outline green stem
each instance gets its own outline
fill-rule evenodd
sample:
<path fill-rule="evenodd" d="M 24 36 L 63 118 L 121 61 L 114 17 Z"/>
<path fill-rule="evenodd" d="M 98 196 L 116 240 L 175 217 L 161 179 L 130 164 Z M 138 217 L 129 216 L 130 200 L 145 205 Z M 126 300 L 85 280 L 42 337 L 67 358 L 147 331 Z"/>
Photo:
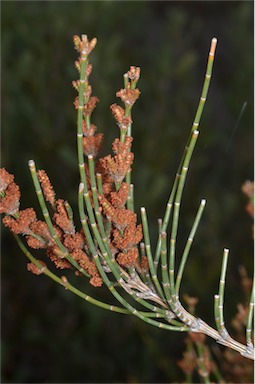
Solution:
<path fill-rule="evenodd" d="M 187 259 L 190 249 L 194 239 L 195 234 L 201 218 L 206 202 L 204 199 L 201 202 L 196 216 L 190 233 L 183 253 L 176 280 L 176 288 L 175 286 L 176 291 L 176 295 L 179 296 L 179 291 L 184 269 Z"/>
<path fill-rule="evenodd" d="M 191 158 L 198 136 L 199 132 L 194 130 L 189 147 L 184 160 L 182 169 L 180 179 L 176 193 L 175 201 L 174 205 L 173 220 L 171 235 L 170 244 L 169 267 L 170 285 L 171 295 L 174 296 L 176 295 L 175 284 L 175 279 L 174 275 L 175 269 L 175 257 L 176 241 L 179 218 L 181 200 L 184 186 Z"/>
<path fill-rule="evenodd" d="M 255 289 L 254 283 L 254 279 L 252 289 L 250 301 L 249 308 L 248 318 L 246 332 L 246 336 L 247 346 L 249 347 L 253 347 L 252 340 L 252 327 L 254 319 L 253 317 L 254 309 L 254 287 Z"/>
<path fill-rule="evenodd" d="M 131 312 L 126 309 L 111 305 L 105 303 L 95 299 L 71 285 L 68 281 L 64 283 L 63 282 L 58 276 L 51 272 L 48 268 L 44 266 L 35 258 L 32 255 L 25 246 L 20 239 L 19 236 L 14 234 L 14 236 L 18 244 L 22 251 L 31 262 L 36 266 L 47 276 L 59 284 L 63 286 L 64 284 L 65 289 L 69 290 L 73 293 L 85 300 L 101 308 L 120 313 L 127 314 L 131 314 L 129 313 Z"/>
<path fill-rule="evenodd" d="M 44 218 L 49 230 L 50 234 L 61 252 L 63 255 L 63 257 L 67 259 L 77 270 L 89 278 L 89 274 L 82 268 L 79 265 L 70 255 L 68 251 L 64 245 L 63 245 L 56 232 L 52 223 L 49 212 L 47 208 L 41 187 L 38 178 L 36 169 L 35 164 L 33 160 L 29 160 L 29 166 L 31 174 L 35 189 L 38 199 Z"/>
<path fill-rule="evenodd" d="M 188 152 L 191 139 L 193 132 L 198 129 L 207 96 L 212 75 L 212 71 L 217 40 L 216 38 L 213 38 L 211 42 L 210 52 L 209 53 L 206 71 L 204 82 L 200 99 L 194 120 L 186 146 L 175 177 L 174 183 L 167 205 L 163 221 L 162 231 L 166 231 L 168 224 L 170 219 L 171 209 L 176 191 L 179 183 L 180 173 L 187 152 Z M 156 250 L 155 255 L 155 262 L 157 263 L 159 259 L 160 255 L 160 236 L 159 236 Z"/>
<path fill-rule="evenodd" d="M 151 251 L 151 247 L 149 231 L 147 218 L 146 211 L 145 207 L 141 207 L 141 214 L 143 229 L 144 238 L 145 244 L 145 248 L 147 256 L 152 279 L 156 288 L 158 293 L 162 299 L 163 300 L 165 300 L 164 294 L 160 285 L 158 279 L 155 268 Z"/>
<path fill-rule="evenodd" d="M 227 266 L 229 251 L 228 249 L 224 249 L 223 256 L 222 266 L 220 279 L 219 288 L 219 293 L 218 291 L 219 299 L 219 307 L 220 327 L 220 333 L 222 333 L 226 332 L 224 321 L 224 316 L 223 309 L 224 301 L 225 281 Z"/>
<path fill-rule="evenodd" d="M 93 257 L 95 261 L 100 274 L 104 282 L 110 291 L 117 300 L 127 309 L 133 314 L 138 317 L 142 320 L 152 325 L 169 330 L 180 331 L 187 331 L 190 329 L 186 326 L 180 327 L 172 326 L 146 317 L 143 313 L 139 311 L 126 301 L 118 292 L 108 278 L 100 262 L 98 253 L 94 245 L 85 216 L 84 211 L 82 193 L 83 195 L 83 186 L 84 185 L 80 184 L 79 191 L 79 209 L 81 220 L 84 232 L 89 244 Z"/>

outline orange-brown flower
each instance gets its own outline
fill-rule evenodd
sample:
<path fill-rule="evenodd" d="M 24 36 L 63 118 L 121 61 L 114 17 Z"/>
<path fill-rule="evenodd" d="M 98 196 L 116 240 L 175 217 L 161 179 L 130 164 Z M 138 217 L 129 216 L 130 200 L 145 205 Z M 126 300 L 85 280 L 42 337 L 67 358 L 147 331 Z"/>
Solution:
<path fill-rule="evenodd" d="M 130 66 L 130 70 L 127 72 L 129 79 L 135 81 L 136 83 L 139 79 L 140 75 L 140 68 L 135 66 Z"/>
<path fill-rule="evenodd" d="M 0 213 L 5 213 L 9 215 L 13 215 L 17 213 L 19 209 L 20 201 L 20 191 L 19 187 L 15 182 L 11 182 L 6 188 L 4 193 L 4 196 L 0 196 Z"/>
<path fill-rule="evenodd" d="M 5 168 L 0 168 L 0 194 L 6 190 L 7 186 L 13 182 L 14 180 L 14 176 L 6 171 Z"/>
<path fill-rule="evenodd" d="M 132 248 L 127 252 L 123 253 L 119 253 L 117 257 L 117 261 L 121 266 L 130 267 L 130 266 L 135 264 L 137 260 L 138 256 L 138 252 L 137 248 Z"/>
<path fill-rule="evenodd" d="M 30 224 L 30 229 L 33 234 L 26 236 L 27 243 L 31 248 L 36 249 L 45 248 L 49 248 L 53 246 L 55 246 L 55 242 L 50 233 L 49 229 L 47 225 L 44 221 L 38 220 L 36 220 Z M 62 232 L 60 228 L 56 227 L 54 227 L 55 231 L 57 235 L 60 240 L 62 237 Z"/>
<path fill-rule="evenodd" d="M 84 104 L 83 111 L 84 115 L 86 116 L 90 116 L 95 108 L 96 107 L 96 103 L 100 100 L 97 97 L 93 96 L 91 96 L 86 104 Z"/>
<path fill-rule="evenodd" d="M 38 275 L 42 274 L 44 269 L 46 266 L 46 265 L 43 261 L 39 260 L 36 260 L 41 264 L 42 268 L 40 268 L 33 263 L 32 262 L 27 264 L 27 270 L 34 274 Z"/>
<path fill-rule="evenodd" d="M 103 139 L 103 134 L 96 134 L 95 136 L 91 136 L 83 137 L 82 142 L 83 140 L 83 150 L 84 154 L 88 156 L 91 155 L 94 157 L 96 157 L 101 146 Z"/>
<path fill-rule="evenodd" d="M 77 51 L 81 53 L 81 55 L 87 56 L 95 47 L 98 39 L 94 38 L 90 41 L 88 39 L 87 35 L 83 34 L 81 37 L 81 39 L 78 35 L 74 35 L 73 38 L 74 46 Z"/>
<path fill-rule="evenodd" d="M 68 262 L 70 261 L 66 260 L 62 252 L 58 247 L 57 245 L 53 245 L 52 247 L 46 249 L 48 250 L 46 251 L 48 256 L 58 269 L 68 269 L 72 268 L 72 265 Z"/>
<path fill-rule="evenodd" d="M 47 201 L 53 206 L 55 205 L 55 192 L 53 188 L 49 178 L 47 174 L 44 170 L 38 170 L 37 175 L 38 173 L 38 178 L 41 184 L 42 189 L 46 200 Z"/>
<path fill-rule="evenodd" d="M 64 200 L 60 199 L 59 198 L 56 202 L 56 209 L 57 213 L 55 213 L 53 217 L 56 224 L 66 233 L 73 234 L 75 231 L 73 222 L 69 219 L 65 206 L 65 204 Z"/>
<path fill-rule="evenodd" d="M 63 241 L 64 246 L 70 250 L 70 251 L 74 251 L 76 249 L 82 249 L 84 245 L 84 238 L 82 234 L 80 233 L 76 233 L 74 234 L 65 234 L 64 237 L 64 243 Z"/>
<path fill-rule="evenodd" d="M 146 256 L 142 256 L 141 259 L 140 263 L 140 267 L 142 271 L 142 272 L 146 272 L 149 271 L 149 264 L 148 260 Z"/>
<path fill-rule="evenodd" d="M 115 103 L 116 104 L 112 104 L 110 108 L 111 108 L 112 113 L 118 124 L 121 130 L 125 130 L 126 131 L 131 123 L 132 123 L 132 120 L 130 116 L 125 116 L 125 112 L 123 108 Z"/>
<path fill-rule="evenodd" d="M 139 89 L 131 89 L 130 86 L 130 82 L 127 87 L 128 88 L 122 89 L 116 93 L 116 96 L 121 98 L 121 99 L 125 105 L 130 106 L 132 106 L 138 98 L 140 94 L 140 93 Z"/>
<path fill-rule="evenodd" d="M 90 124 L 89 127 L 83 119 L 82 124 L 82 128 L 84 136 L 94 136 L 95 132 L 97 131 L 97 127 L 93 124 Z"/>
<path fill-rule="evenodd" d="M 114 181 L 118 183 L 122 182 L 126 175 L 131 169 L 131 166 L 133 162 L 134 156 L 132 152 L 130 152 L 131 145 L 132 141 L 132 137 L 126 137 L 123 144 L 119 139 L 115 139 L 112 146 L 115 156 L 113 157 L 110 155 L 104 157 L 100 159 L 101 164 L 104 170 L 111 176 Z"/>
<path fill-rule="evenodd" d="M 116 208 L 122 208 L 125 204 L 129 194 L 129 186 L 127 183 L 123 182 L 122 183 L 120 188 L 118 191 L 112 192 L 111 191 L 110 196 L 111 204 Z"/>
<path fill-rule="evenodd" d="M 90 283 L 93 285 L 98 287 L 101 286 L 103 282 L 100 276 L 96 265 L 94 260 L 91 261 L 84 251 L 80 249 L 75 249 L 71 254 L 72 258 L 77 261 L 80 266 L 91 276 Z"/>
<path fill-rule="evenodd" d="M 123 233 L 116 229 L 112 231 L 113 237 L 113 243 L 118 249 L 125 250 L 132 248 L 134 245 L 138 244 L 141 240 L 143 235 L 142 232 L 142 226 L 140 225 L 137 226 L 133 224 L 130 225 L 129 225 L 124 229 Z"/>
<path fill-rule="evenodd" d="M 3 219 L 3 224 L 10 229 L 13 233 L 18 234 L 29 234 L 34 231 L 31 229 L 31 225 L 35 220 L 36 222 L 36 214 L 33 208 L 27 208 L 27 209 L 20 211 L 19 210 L 19 215 L 16 219 L 10 216 L 5 216 Z"/>

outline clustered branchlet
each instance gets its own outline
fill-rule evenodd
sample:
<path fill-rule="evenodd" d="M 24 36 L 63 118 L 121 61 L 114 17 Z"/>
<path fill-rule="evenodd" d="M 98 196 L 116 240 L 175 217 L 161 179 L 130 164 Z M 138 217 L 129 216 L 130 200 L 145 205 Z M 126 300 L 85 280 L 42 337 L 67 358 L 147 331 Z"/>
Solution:
<path fill-rule="evenodd" d="M 121 131 L 125 133 L 124 139 L 115 139 L 112 145 L 114 156 L 109 155 L 99 159 L 95 163 L 95 168 L 102 181 L 102 190 L 98 197 L 101 213 L 108 227 L 108 239 L 109 247 L 113 250 L 116 261 L 123 267 L 137 266 L 140 271 L 148 268 L 144 256 L 139 263 L 139 253 L 137 247 L 143 236 L 141 225 L 137 225 L 137 215 L 125 207 L 129 194 L 129 184 L 124 181 L 127 173 L 131 171 L 134 156 L 131 151 L 132 137 L 127 135 L 127 131 L 131 123 L 130 108 L 127 113 L 120 105 L 113 104 L 110 108 Z M 13 233 L 23 235 L 29 247 L 33 249 L 45 248 L 47 257 L 60 269 L 73 269 L 72 264 L 66 259 L 65 254 L 57 245 L 46 223 L 37 219 L 36 214 L 33 208 L 28 208 L 24 210 L 19 210 L 20 202 L 20 191 L 18 186 L 14 181 L 14 177 L 3 168 L 0 171 L 0 212 L 7 214 L 3 219 L 4 225 L 10 229 Z M 62 243 L 72 259 L 89 274 L 91 284 L 97 287 L 101 286 L 103 282 L 92 256 L 86 237 L 82 229 L 77 231 L 74 224 L 67 211 L 64 199 L 56 199 L 56 195 L 47 173 L 43 170 L 37 170 L 37 176 L 41 186 L 45 200 L 50 204 L 52 211 L 52 221 L 58 238 Z M 96 158 L 103 141 L 103 133 L 96 133 L 97 127 L 91 123 L 91 116 L 98 102 L 98 98 L 92 95 L 92 88 L 89 82 L 89 77 L 92 71 L 92 65 L 87 63 L 85 74 L 85 82 L 82 111 L 82 130 L 83 134 L 82 141 L 84 155 Z M 129 108 L 133 105 L 141 92 L 133 86 L 139 80 L 140 69 L 132 66 L 128 74 L 130 80 L 127 84 L 125 89 L 120 90 L 117 94 Z M 96 39 L 88 40 L 86 34 L 81 37 L 74 36 L 74 44 L 81 57 L 75 63 L 77 69 L 80 73 L 82 60 L 86 60 L 96 44 Z M 93 206 L 90 175 L 87 164 L 86 173 L 90 198 Z M 29 263 L 27 269 L 34 274 L 41 274 L 40 268 Z M 79 92 L 81 81 L 77 80 L 72 82 L 73 87 Z M 79 110 L 79 97 L 75 97 L 74 107 Z M 39 261 L 42 265 L 46 265 L 43 261 Z M 76 270 L 77 275 L 82 274 Z"/>
<path fill-rule="evenodd" d="M 80 182 L 78 189 L 78 207 L 80 222 L 78 229 L 73 219 L 73 213 L 69 203 L 62 198 L 57 197 L 47 174 L 44 170 L 37 170 L 33 160 L 29 160 L 29 167 L 44 220 L 39 220 L 33 208 L 20 209 L 20 190 L 14 179 L 4 168 L 0 169 L 0 213 L 4 214 L 3 223 L 14 235 L 21 249 L 30 261 L 27 265 L 27 270 L 37 275 L 43 273 L 85 300 L 108 310 L 126 314 L 133 314 L 149 324 L 172 331 L 190 332 L 186 352 L 179 365 L 187 375 L 192 375 L 196 365 L 198 374 L 208 383 L 210 373 L 215 369 L 205 342 L 205 334 L 242 355 L 253 360 L 252 322 L 254 307 L 254 284 L 248 307 L 239 306 L 239 312 L 234 324 L 240 324 L 246 320 L 246 343 L 242 344 L 231 337 L 225 326 L 223 309 L 225 281 L 229 250 L 224 248 L 218 293 L 214 297 L 214 313 L 216 330 L 193 314 L 198 299 L 188 298 L 188 311 L 183 307 L 180 296 L 180 287 L 187 258 L 206 203 L 203 198 L 200 203 L 188 238 L 179 262 L 175 261 L 178 251 L 176 245 L 183 191 L 191 158 L 199 135 L 198 129 L 209 87 L 217 41 L 214 37 L 211 43 L 203 88 L 187 144 L 175 178 L 164 216 L 159 220 L 157 244 L 153 252 L 145 206 L 141 208 L 141 225 L 134 210 L 134 187 L 131 181 L 131 174 L 134 158 L 132 150 L 132 109 L 140 94 L 137 84 L 140 77 L 140 68 L 133 66 L 124 74 L 124 87 L 115 94 L 122 104 L 114 103 L 109 107 L 119 129 L 119 136 L 112 141 L 112 153 L 100 158 L 100 151 L 103 141 L 103 133 L 97 133 L 97 128 L 92 122 L 92 116 L 99 101 L 92 93 L 92 87 L 89 80 L 92 72 L 92 66 L 89 62 L 89 56 L 98 41 L 94 38 L 90 42 L 86 35 L 79 36 L 75 35 L 73 41 L 79 56 L 74 65 L 79 73 L 79 79 L 71 82 L 78 95 L 73 102 L 77 113 L 77 147 Z M 121 306 L 111 305 L 93 298 L 72 285 L 65 275 L 57 276 L 48 267 L 50 260 L 59 270 L 68 270 L 68 277 L 73 271 L 76 276 L 87 277 L 94 287 L 106 286 Z M 246 210 L 252 215 L 251 203 L 251 192 L 254 186 L 247 182 L 242 188 L 250 200 Z M 45 249 L 45 260 L 38 260 L 30 253 L 29 248 L 34 250 Z M 194 345 L 197 350 L 197 356 L 194 352 Z M 25 240 L 21 241 L 20 234 Z"/>

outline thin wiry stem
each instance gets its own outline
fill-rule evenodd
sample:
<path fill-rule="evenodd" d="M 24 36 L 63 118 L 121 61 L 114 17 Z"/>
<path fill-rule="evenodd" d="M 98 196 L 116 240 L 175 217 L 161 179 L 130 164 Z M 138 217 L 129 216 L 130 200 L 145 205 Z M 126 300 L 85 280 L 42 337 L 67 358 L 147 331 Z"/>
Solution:
<path fill-rule="evenodd" d="M 152 325 L 162 328 L 170 330 L 179 331 L 187 331 L 189 328 L 185 326 L 179 327 L 169 325 L 146 317 L 143 313 L 139 311 L 126 301 L 118 292 L 108 278 L 100 262 L 98 253 L 95 248 L 90 234 L 86 218 L 85 219 L 82 195 L 83 184 L 81 184 L 79 189 L 81 197 L 80 196 L 79 203 L 80 201 L 79 207 L 82 225 L 86 236 L 90 244 L 93 257 L 96 263 L 98 269 L 102 277 L 104 282 L 110 291 L 117 300 L 127 309 L 134 315 L 138 317 L 142 320 Z"/>
<path fill-rule="evenodd" d="M 131 315 L 131 312 L 127 309 L 123 308 L 113 305 L 108 304 L 99 300 L 95 299 L 84 292 L 81 291 L 72 285 L 66 278 L 62 279 L 60 278 L 46 267 L 41 264 L 37 259 L 33 257 L 19 237 L 20 236 L 13 234 L 18 244 L 22 251 L 25 255 L 35 266 L 41 270 L 41 272 L 59 284 L 63 286 L 67 290 L 71 291 L 71 292 L 92 304 L 104 309 L 114 312 Z M 140 311 L 141 314 L 146 317 L 165 317 L 165 314 L 161 314 L 157 313 Z"/>
<path fill-rule="evenodd" d="M 67 259 L 77 270 L 83 274 L 88 277 L 89 276 L 87 272 L 82 268 L 79 265 L 71 256 L 66 248 L 62 243 L 57 235 L 57 234 L 52 223 L 49 212 L 47 208 L 41 187 L 38 178 L 36 170 L 35 162 L 32 160 L 29 161 L 29 166 L 31 174 L 35 189 L 41 209 L 46 223 L 53 240 L 54 240 L 56 244 L 62 253 L 63 257 Z"/>
<path fill-rule="evenodd" d="M 195 234 L 201 218 L 203 211 L 205 207 L 206 201 L 203 199 L 201 202 L 196 216 L 190 233 L 183 253 L 180 265 L 178 271 L 176 281 L 176 288 L 175 286 L 176 291 L 176 295 L 179 296 L 179 291 L 184 269 L 187 259 L 190 249 L 194 239 Z"/>
<path fill-rule="evenodd" d="M 175 279 L 174 275 L 175 271 L 175 254 L 176 242 L 177 232 L 179 221 L 179 217 L 181 200 L 184 186 L 188 170 L 191 157 L 198 137 L 199 132 L 194 130 L 191 140 L 190 144 L 189 149 L 186 154 L 181 172 L 180 179 L 176 193 L 175 203 L 174 204 L 173 221 L 171 234 L 170 245 L 169 266 L 170 288 L 172 297 L 176 296 L 175 283 Z"/>
<path fill-rule="evenodd" d="M 204 82 L 201 95 L 198 106 L 187 143 L 175 177 L 174 183 L 167 205 L 163 221 L 162 231 L 166 231 L 170 218 L 171 210 L 173 203 L 175 195 L 179 182 L 180 176 L 180 172 L 183 165 L 184 160 L 190 144 L 192 135 L 194 131 L 198 129 L 207 96 L 212 75 L 213 64 L 214 60 L 216 47 L 217 43 L 217 39 L 213 38 L 211 42 L 210 52 L 209 53 L 206 71 Z M 159 259 L 160 255 L 160 236 L 159 236 L 156 250 L 155 255 L 155 262 L 157 263 Z"/>
<path fill-rule="evenodd" d="M 224 297 L 225 285 L 225 281 L 227 266 L 229 251 L 229 249 L 224 249 L 223 256 L 222 266 L 220 279 L 219 288 L 219 293 L 218 291 L 219 299 L 219 311 L 220 323 L 220 327 L 219 331 L 222 335 L 223 334 L 227 332 L 225 327 L 224 318 L 223 308 L 224 304 Z"/>
<path fill-rule="evenodd" d="M 252 289 L 250 301 L 249 308 L 248 318 L 246 332 L 246 337 L 247 347 L 252 349 L 253 348 L 252 337 L 252 330 L 254 323 L 254 319 L 253 315 L 254 311 L 254 301 L 255 291 L 254 293 L 255 288 L 254 283 L 254 279 Z"/>
<path fill-rule="evenodd" d="M 161 287 L 159 283 L 155 268 L 151 251 L 151 247 L 149 231 L 147 218 L 146 211 L 146 210 L 143 206 L 141 209 L 141 214 L 143 229 L 145 244 L 145 248 L 149 264 L 151 275 L 152 280 L 154 283 L 158 293 L 159 293 L 160 297 L 164 300 L 164 295 Z"/>

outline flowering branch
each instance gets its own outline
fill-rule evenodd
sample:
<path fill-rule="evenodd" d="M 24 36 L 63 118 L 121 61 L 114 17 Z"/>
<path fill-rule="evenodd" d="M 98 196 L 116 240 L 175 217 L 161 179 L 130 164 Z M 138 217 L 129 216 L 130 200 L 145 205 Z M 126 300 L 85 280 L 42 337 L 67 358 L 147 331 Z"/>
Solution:
<path fill-rule="evenodd" d="M 3 222 L 13 233 L 21 249 L 29 260 L 27 267 L 29 271 L 37 275 L 44 274 L 85 300 L 105 309 L 125 314 L 132 314 L 152 325 L 172 331 L 186 331 L 208 335 L 219 343 L 239 352 L 243 356 L 253 359 L 252 322 L 254 306 L 254 286 L 252 292 L 247 323 L 246 339 L 247 346 L 235 341 L 227 332 L 224 321 L 224 296 L 225 280 L 229 250 L 224 250 L 221 274 L 218 293 L 214 298 L 216 330 L 184 308 L 179 299 L 179 292 L 185 266 L 206 202 L 202 198 L 178 267 L 176 271 L 176 243 L 178 235 L 180 208 L 187 174 L 199 133 L 198 129 L 209 88 L 217 40 L 212 39 L 203 88 L 198 107 L 187 143 L 174 182 L 163 219 L 159 221 L 159 230 L 156 248 L 153 253 L 150 237 L 148 221 L 145 207 L 141 208 L 141 224 L 137 224 L 137 215 L 134 211 L 133 196 L 133 186 L 131 182 L 131 173 L 134 156 L 132 150 L 131 111 L 140 94 L 137 84 L 140 76 L 140 68 L 132 66 L 124 75 L 124 88 L 116 93 L 123 103 L 125 108 L 115 103 L 110 107 L 119 129 L 119 137 L 112 142 L 113 153 L 98 159 L 98 154 L 103 141 L 103 134 L 97 133 L 97 128 L 92 122 L 92 114 L 99 100 L 93 95 L 89 79 L 93 68 L 88 58 L 96 45 L 96 39 L 89 40 L 86 35 L 74 36 L 74 45 L 80 56 L 75 63 L 80 79 L 72 83 L 78 94 L 73 104 L 77 110 L 77 146 L 80 181 L 78 193 L 78 204 L 81 228 L 77 229 L 74 223 L 72 210 L 68 202 L 57 198 L 48 176 L 44 170 L 37 170 L 34 160 L 29 160 L 29 167 L 40 206 L 44 217 L 44 221 L 38 220 L 32 207 L 20 211 L 20 191 L 12 176 L 4 168 L 0 170 L 0 212 L 5 214 Z M 58 276 L 47 268 L 46 262 L 36 259 L 21 240 L 20 235 L 25 237 L 28 247 L 35 249 L 43 248 L 57 269 L 74 271 L 75 275 L 89 278 L 89 283 L 96 287 L 106 286 L 121 306 L 112 305 L 96 300 L 73 286 L 65 275 Z M 200 370 L 206 373 L 205 350 L 199 344 L 197 353 L 201 358 Z"/>

